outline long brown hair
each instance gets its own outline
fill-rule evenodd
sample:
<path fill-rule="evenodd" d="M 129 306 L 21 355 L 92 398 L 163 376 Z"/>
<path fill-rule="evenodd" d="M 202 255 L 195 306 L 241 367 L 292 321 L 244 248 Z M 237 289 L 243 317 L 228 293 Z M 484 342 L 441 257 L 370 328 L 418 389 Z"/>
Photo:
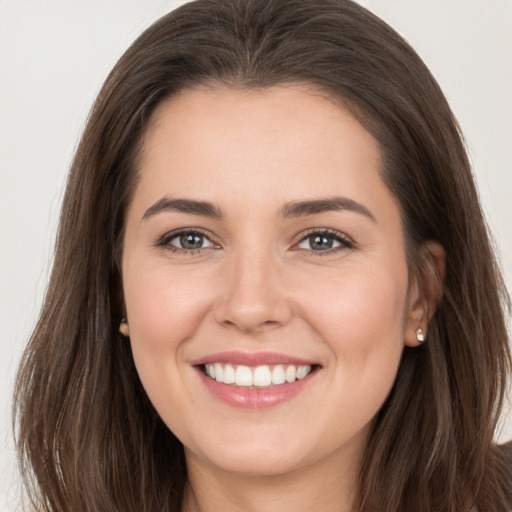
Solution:
<path fill-rule="evenodd" d="M 53 270 L 42 311 L 23 358 L 17 378 L 15 410 L 20 463 L 34 509 L 48 511 L 180 511 L 186 468 L 182 445 L 164 425 L 147 398 L 136 373 L 129 345 L 119 337 L 118 326 L 122 315 L 119 266 L 125 211 L 137 181 L 137 158 L 144 128 L 153 111 L 163 100 L 185 88 L 219 83 L 232 88 L 263 88 L 290 82 L 310 83 L 342 103 L 379 141 L 385 164 L 382 176 L 398 201 L 407 235 L 409 263 L 420 274 L 426 266 L 417 255 L 422 242 L 435 239 L 447 250 L 444 298 L 430 325 L 427 342 L 419 348 L 405 348 L 394 387 L 375 420 L 361 469 L 359 495 L 353 509 L 359 512 L 462 512 L 475 507 L 481 512 L 502 512 L 512 509 L 512 455 L 494 444 L 493 438 L 511 366 L 504 315 L 509 310 L 507 296 L 494 258 L 459 128 L 440 89 L 420 58 L 389 26 L 357 4 L 343 0 L 197 0 L 163 17 L 138 38 L 117 63 L 97 98 L 72 165 L 62 209 Z"/>

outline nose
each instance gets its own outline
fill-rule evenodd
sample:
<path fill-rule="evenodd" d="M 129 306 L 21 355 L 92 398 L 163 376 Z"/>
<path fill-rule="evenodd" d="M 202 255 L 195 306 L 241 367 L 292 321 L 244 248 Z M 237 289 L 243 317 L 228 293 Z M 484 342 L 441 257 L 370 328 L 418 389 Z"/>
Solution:
<path fill-rule="evenodd" d="M 260 252 L 247 250 L 239 252 L 229 264 L 222 287 L 220 291 L 214 312 L 216 321 L 224 326 L 237 329 L 247 334 L 255 334 L 285 325 L 290 321 L 293 311 L 291 301 L 288 295 L 283 276 L 283 270 L 276 257 L 265 251 Z"/>

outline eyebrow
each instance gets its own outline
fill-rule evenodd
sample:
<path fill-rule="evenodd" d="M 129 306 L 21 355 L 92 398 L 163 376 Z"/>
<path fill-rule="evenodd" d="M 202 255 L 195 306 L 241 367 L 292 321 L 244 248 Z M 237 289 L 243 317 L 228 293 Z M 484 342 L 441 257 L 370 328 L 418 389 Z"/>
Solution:
<path fill-rule="evenodd" d="M 365 216 L 374 222 L 377 222 L 375 218 L 368 208 L 361 204 L 351 199 L 343 197 L 334 197 L 330 198 L 292 202 L 285 205 L 279 212 L 280 216 L 285 218 L 296 217 L 301 217 L 333 211 L 340 211 L 345 210 L 360 214 Z M 223 211 L 218 207 L 210 202 L 179 198 L 171 198 L 166 196 L 160 199 L 145 211 L 142 220 L 145 220 L 158 214 L 164 212 L 176 212 L 202 216 L 219 219 L 224 217 Z"/>
<path fill-rule="evenodd" d="M 159 200 L 146 210 L 142 218 L 144 220 L 163 212 L 177 212 L 216 218 L 222 218 L 224 215 L 221 209 L 209 202 L 178 198 L 171 198 L 166 196 Z"/>
<path fill-rule="evenodd" d="M 377 222 L 374 216 L 367 207 L 351 199 L 343 197 L 334 197 L 330 198 L 314 200 L 292 202 L 284 206 L 280 213 L 281 216 L 286 218 L 291 217 L 300 217 L 334 211 L 340 211 L 345 210 L 360 214 L 365 216 L 374 222 Z"/>

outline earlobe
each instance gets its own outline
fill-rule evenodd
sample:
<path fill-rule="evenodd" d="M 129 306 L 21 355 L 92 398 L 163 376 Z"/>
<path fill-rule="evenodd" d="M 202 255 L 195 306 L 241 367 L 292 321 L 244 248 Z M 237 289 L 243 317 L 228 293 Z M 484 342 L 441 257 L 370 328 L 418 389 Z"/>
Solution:
<path fill-rule="evenodd" d="M 405 345 L 413 347 L 423 344 L 428 338 L 428 326 L 442 299 L 446 265 L 446 253 L 444 249 L 437 241 L 427 241 L 422 244 L 418 251 L 415 269 L 412 276 L 409 290 L 408 311 L 405 329 Z"/>
<path fill-rule="evenodd" d="M 123 318 L 120 320 L 119 331 L 124 337 L 129 337 L 129 326 L 127 320 L 124 318 Z"/>

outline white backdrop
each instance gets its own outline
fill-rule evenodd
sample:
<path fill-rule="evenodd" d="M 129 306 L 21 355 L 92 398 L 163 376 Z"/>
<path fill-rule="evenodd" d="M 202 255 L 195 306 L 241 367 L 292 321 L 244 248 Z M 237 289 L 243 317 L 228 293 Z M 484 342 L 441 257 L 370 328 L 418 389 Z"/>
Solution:
<path fill-rule="evenodd" d="M 146 0 L 0 0 L 0 376 L 0 511 L 7 512 L 17 511 L 18 482 L 15 471 L 10 412 L 14 372 L 24 344 L 35 321 L 45 288 L 65 176 L 90 106 L 109 70 L 130 42 L 153 21 L 182 1 Z M 441 84 L 465 133 L 489 224 L 496 237 L 508 285 L 512 289 L 512 65 L 512 0 L 360 0 L 363 4 L 390 23 L 416 48 Z M 503 440 L 512 438 L 512 415 L 509 411 L 504 422 Z"/>

